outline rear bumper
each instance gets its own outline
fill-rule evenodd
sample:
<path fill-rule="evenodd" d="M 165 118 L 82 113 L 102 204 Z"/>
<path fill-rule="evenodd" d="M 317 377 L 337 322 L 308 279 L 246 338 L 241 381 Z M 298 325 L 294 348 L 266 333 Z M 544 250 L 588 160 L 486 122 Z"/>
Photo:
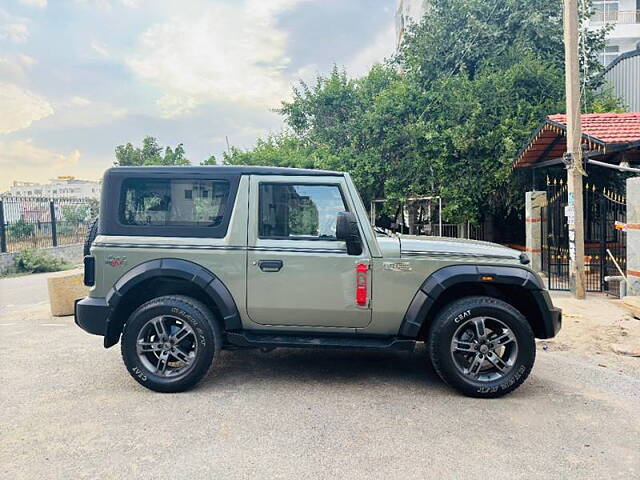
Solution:
<path fill-rule="evenodd" d="M 104 336 L 106 332 L 107 320 L 111 312 L 111 309 L 104 298 L 87 297 L 76 301 L 74 311 L 75 323 L 81 328 L 91 334 Z"/>

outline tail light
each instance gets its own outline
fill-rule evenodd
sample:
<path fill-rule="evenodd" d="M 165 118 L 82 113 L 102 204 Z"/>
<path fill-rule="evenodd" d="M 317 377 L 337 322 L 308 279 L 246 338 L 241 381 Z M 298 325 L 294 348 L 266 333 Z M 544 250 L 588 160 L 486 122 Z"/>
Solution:
<path fill-rule="evenodd" d="M 360 263 L 356 265 L 356 304 L 359 306 L 366 306 L 368 302 L 368 289 L 367 280 L 368 265 Z"/>
<path fill-rule="evenodd" d="M 89 286 L 93 286 L 95 283 L 95 257 L 91 256 L 84 256 L 84 285 Z"/>

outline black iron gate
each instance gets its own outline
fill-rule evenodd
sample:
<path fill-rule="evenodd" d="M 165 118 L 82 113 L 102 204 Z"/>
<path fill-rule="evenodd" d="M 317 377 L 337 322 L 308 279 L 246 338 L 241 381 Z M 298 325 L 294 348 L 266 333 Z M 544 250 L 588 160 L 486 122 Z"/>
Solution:
<path fill-rule="evenodd" d="M 595 292 L 610 291 L 617 287 L 617 282 L 606 282 L 604 277 L 620 274 L 607 250 L 611 253 L 624 272 L 626 265 L 626 232 L 621 229 L 626 220 L 626 205 L 624 196 L 586 183 L 584 190 L 585 266 L 587 291 Z M 553 290 L 569 290 L 569 249 L 568 226 L 565 210 L 567 203 L 567 186 L 563 179 L 547 179 L 547 199 L 541 210 L 541 223 L 542 269 L 548 279 L 548 289 Z"/>

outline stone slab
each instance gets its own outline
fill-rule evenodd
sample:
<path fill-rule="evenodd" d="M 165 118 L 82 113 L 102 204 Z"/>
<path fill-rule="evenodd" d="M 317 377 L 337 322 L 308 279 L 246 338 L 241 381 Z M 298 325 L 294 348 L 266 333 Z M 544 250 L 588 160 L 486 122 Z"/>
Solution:
<path fill-rule="evenodd" d="M 54 273 L 47 280 L 51 313 L 54 316 L 61 316 L 72 315 L 74 312 L 74 304 L 76 299 L 82 298 L 88 295 L 89 288 L 84 285 L 83 280 L 83 273 L 82 269 L 76 269 Z"/>

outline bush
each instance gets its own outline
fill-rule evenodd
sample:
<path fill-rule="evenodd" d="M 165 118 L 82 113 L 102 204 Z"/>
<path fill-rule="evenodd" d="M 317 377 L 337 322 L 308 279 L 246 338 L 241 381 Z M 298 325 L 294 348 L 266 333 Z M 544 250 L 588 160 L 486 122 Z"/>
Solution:
<path fill-rule="evenodd" d="M 45 251 L 32 248 L 28 248 L 17 254 L 15 261 L 16 268 L 20 272 L 32 273 L 51 272 L 69 269 L 72 266 L 65 262 L 52 256 Z"/>
<path fill-rule="evenodd" d="M 12 224 L 9 224 L 7 231 L 10 236 L 17 239 L 20 239 L 32 236 L 34 233 L 34 225 L 26 222 L 22 218 Z"/>

